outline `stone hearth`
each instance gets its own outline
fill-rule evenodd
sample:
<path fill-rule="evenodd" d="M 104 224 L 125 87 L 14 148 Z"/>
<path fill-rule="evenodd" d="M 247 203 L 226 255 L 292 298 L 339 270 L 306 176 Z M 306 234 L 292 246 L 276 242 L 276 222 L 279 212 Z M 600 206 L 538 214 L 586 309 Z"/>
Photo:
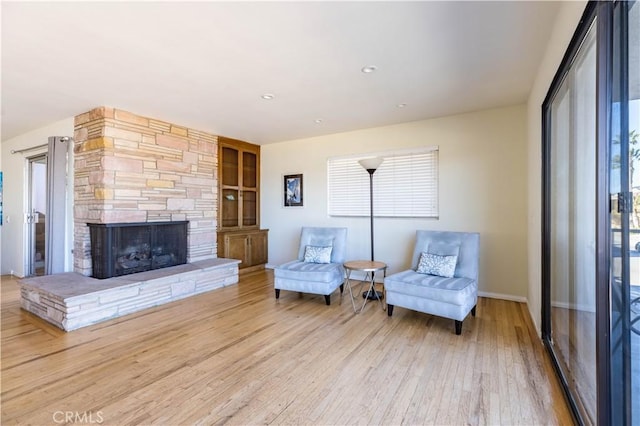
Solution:
<path fill-rule="evenodd" d="M 174 301 L 233 284 L 238 282 L 238 260 L 228 259 L 210 259 L 187 264 L 101 280 L 89 277 L 73 272 L 22 279 L 19 283 L 21 287 L 21 307 L 66 331 L 73 330 L 149 308 Z"/>

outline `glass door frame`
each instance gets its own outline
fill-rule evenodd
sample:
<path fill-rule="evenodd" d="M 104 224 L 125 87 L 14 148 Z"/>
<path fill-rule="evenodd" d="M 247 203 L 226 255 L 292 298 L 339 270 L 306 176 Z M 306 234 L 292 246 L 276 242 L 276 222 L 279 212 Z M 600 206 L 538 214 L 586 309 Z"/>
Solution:
<path fill-rule="evenodd" d="M 627 85 L 628 77 L 623 70 L 619 76 L 614 76 L 614 35 L 629 39 L 624 23 L 614 28 L 614 13 L 627 5 L 620 1 L 590 1 L 587 5 L 542 106 L 542 244 L 541 248 L 542 280 L 542 337 L 576 421 L 581 425 L 585 422 L 554 352 L 551 333 L 551 235 L 552 228 L 551 171 L 551 105 L 592 23 L 596 20 L 596 44 L 597 48 L 596 77 L 596 179 L 594 183 L 596 223 L 595 279 L 596 311 L 595 329 L 596 337 L 596 390 L 597 394 L 595 423 L 603 425 L 614 424 L 631 424 L 631 405 L 628 391 L 625 397 L 619 397 L 621 381 L 630 381 L 621 372 L 612 370 L 612 309 L 611 262 L 612 250 L 611 223 L 611 163 L 613 81 L 614 77 L 621 78 L 621 86 Z M 626 51 L 617 57 L 621 63 L 627 60 Z M 627 242 L 626 248 L 628 256 L 630 246 Z M 620 256 L 624 256 L 625 243 Z M 628 63 L 624 63 L 622 68 L 628 67 Z"/>
<path fill-rule="evenodd" d="M 613 49 L 612 42 L 613 34 L 613 2 L 605 1 L 598 4 L 597 11 L 598 18 L 597 35 L 597 59 L 596 152 L 596 279 L 596 362 L 597 406 L 597 423 L 603 425 L 611 424 L 612 417 L 611 396 L 612 387 L 611 380 L 611 299 L 610 288 L 611 266 L 611 240 L 610 165 L 611 152 L 609 142 L 611 132 L 612 100 L 612 86 L 611 81 L 613 73 L 612 65 Z"/>
<path fill-rule="evenodd" d="M 609 191 L 618 190 L 616 194 L 610 194 L 617 202 L 611 201 L 610 205 L 615 206 L 620 217 L 620 270 L 619 277 L 615 275 L 615 265 L 612 259 L 610 277 L 610 362 L 609 367 L 611 384 L 610 403 L 612 424 L 631 424 L 640 420 L 632 417 L 633 398 L 639 396 L 633 394 L 632 382 L 639 379 L 633 377 L 632 360 L 633 354 L 631 328 L 631 248 L 630 244 L 631 226 L 631 217 L 633 211 L 632 162 L 630 147 L 630 78 L 629 69 L 632 65 L 629 50 L 630 46 L 629 15 L 632 7 L 640 8 L 639 3 L 618 1 L 608 7 L 612 17 L 610 45 L 612 50 L 610 57 L 610 84 L 607 102 L 610 106 L 608 141 L 609 148 L 614 144 L 615 135 L 619 133 L 619 176 L 616 182 L 612 172 Z M 614 152 L 609 153 L 609 160 L 613 171 Z M 619 105 L 619 111 L 612 108 L 617 101 Z M 614 118 L 619 118 L 618 127 Z M 611 259 L 614 254 L 612 245 Z"/>
<path fill-rule="evenodd" d="M 583 424 L 581 411 L 577 402 L 572 395 L 568 380 L 557 357 L 552 342 L 551 299 L 552 263 L 551 255 L 552 251 L 552 189 L 551 185 L 552 167 L 551 161 L 552 149 L 552 104 L 555 97 L 559 94 L 566 76 L 574 62 L 587 35 L 597 15 L 597 6 L 595 2 L 590 2 L 583 13 L 578 26 L 570 42 L 569 46 L 553 79 L 542 106 L 542 236 L 541 258 L 542 272 L 542 340 L 549 354 L 574 418 L 580 423 Z M 596 45 L 599 41 L 600 28 L 598 24 L 596 28 Z M 596 251 L 598 247 L 599 227 L 596 227 Z M 596 291 L 596 304 L 600 300 Z M 598 338 L 595 345 L 599 345 Z M 600 151 L 595 151 L 597 156 Z M 599 406 L 596 412 L 600 412 Z"/>
<path fill-rule="evenodd" d="M 37 275 L 36 268 L 36 261 L 35 256 L 37 251 L 36 246 L 36 225 L 43 219 L 34 215 L 34 204 L 33 200 L 35 183 L 33 178 L 34 176 L 34 164 L 44 164 L 45 168 L 44 176 L 45 180 L 43 190 L 46 198 L 48 195 L 47 184 L 48 174 L 47 172 L 49 159 L 48 152 L 34 155 L 26 158 L 27 164 L 27 172 L 28 176 L 27 180 L 26 197 L 26 218 L 25 223 L 27 235 L 26 256 L 26 266 L 25 271 L 27 276 L 33 276 Z M 47 212 L 47 201 L 45 198 L 45 209 L 44 213 L 46 218 Z M 47 231 L 45 222 L 45 235 Z M 48 254 L 45 251 L 45 256 Z M 44 266 L 41 268 L 44 270 Z"/>

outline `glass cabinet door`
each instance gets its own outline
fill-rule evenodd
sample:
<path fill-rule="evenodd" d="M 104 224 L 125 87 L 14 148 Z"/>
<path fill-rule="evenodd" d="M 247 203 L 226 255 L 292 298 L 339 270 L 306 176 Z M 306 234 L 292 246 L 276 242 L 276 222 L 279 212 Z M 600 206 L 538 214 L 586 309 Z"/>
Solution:
<path fill-rule="evenodd" d="M 238 229 L 246 227 L 257 227 L 259 219 L 258 193 L 259 189 L 259 151 L 248 145 L 246 149 L 241 141 L 237 147 L 222 144 L 220 151 L 220 207 L 219 224 L 221 228 L 232 229 Z"/>
<path fill-rule="evenodd" d="M 223 147 L 221 151 L 221 193 L 221 207 L 222 211 L 221 218 L 221 227 L 235 227 L 239 226 L 240 195 L 239 168 L 239 151 L 229 147 Z"/>
<path fill-rule="evenodd" d="M 242 205 L 243 219 L 243 226 L 253 226 L 257 224 L 257 197 L 255 191 L 243 191 L 243 201 Z"/>
<path fill-rule="evenodd" d="M 222 220 L 221 227 L 237 227 L 239 222 L 239 201 L 239 191 L 236 189 L 223 189 L 221 198 Z"/>
<path fill-rule="evenodd" d="M 242 226 L 255 226 L 257 223 L 257 184 L 258 180 L 257 171 L 257 156 L 255 153 L 247 152 L 243 152 L 242 160 L 242 171 L 243 179 L 242 183 L 243 187 L 242 200 Z"/>
<path fill-rule="evenodd" d="M 222 186 L 228 186 L 239 187 L 239 154 L 238 150 L 227 147 L 222 148 Z"/>
<path fill-rule="evenodd" d="M 244 189 L 257 189 L 257 156 L 255 153 L 247 152 L 243 152 L 242 159 L 243 181 L 242 186 L 243 184 Z"/>

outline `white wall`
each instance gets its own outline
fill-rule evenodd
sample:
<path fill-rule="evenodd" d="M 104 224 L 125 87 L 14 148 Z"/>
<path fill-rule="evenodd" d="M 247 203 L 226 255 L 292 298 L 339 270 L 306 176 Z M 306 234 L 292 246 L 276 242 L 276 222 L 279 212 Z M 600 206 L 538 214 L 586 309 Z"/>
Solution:
<path fill-rule="evenodd" d="M 375 218 L 376 259 L 389 264 L 389 274 L 408 268 L 417 229 L 479 232 L 481 237 L 480 292 L 517 300 L 525 300 L 527 293 L 527 160 L 526 105 L 520 105 L 397 125 L 264 145 L 261 151 L 261 226 L 269 229 L 269 265 L 278 264 L 295 258 L 301 226 L 345 226 L 349 228 L 348 245 L 348 259 L 369 259 L 369 218 L 331 217 L 327 216 L 327 158 L 340 155 L 361 154 L 421 146 L 439 146 L 440 178 L 440 219 Z M 304 173 L 304 208 L 283 207 L 283 174 Z"/>
<path fill-rule="evenodd" d="M 586 5 L 584 1 L 562 2 L 543 60 L 540 65 L 527 105 L 528 141 L 528 247 L 528 306 L 537 330 L 541 332 L 541 225 L 541 201 L 542 197 L 541 188 L 541 162 L 542 122 L 541 107 L 552 80 L 558 68 Z"/>
<path fill-rule="evenodd" d="M 7 140 L 3 140 L 1 144 L 2 153 L 0 167 L 4 174 L 4 190 L 3 197 L 4 219 L 2 230 L 0 274 L 8 274 L 12 272 L 22 278 L 25 274 L 27 256 L 25 214 L 27 210 L 27 191 L 28 157 L 46 152 L 46 147 L 24 153 L 11 154 L 11 150 L 19 150 L 48 143 L 48 136 L 74 136 L 74 117 L 66 119 Z M 72 238 L 73 226 L 68 226 L 69 230 L 65 239 L 65 270 L 72 271 Z M 67 194 L 56 194 L 56 196 L 68 196 L 68 218 L 72 219 L 73 179 L 68 180 Z"/>
<path fill-rule="evenodd" d="M 0 276 L 2 273 L 2 240 L 4 224 L 6 221 L 6 217 L 4 211 L 4 205 L 5 203 L 3 201 L 3 215 L 2 219 L 3 225 L 0 225 Z M 2 165 L 2 160 L 3 156 L 2 153 L 2 149 L 0 149 L 0 171 L 2 171 L 3 170 Z M 1 189 L 3 192 L 3 198 L 4 196 L 4 183 Z"/>

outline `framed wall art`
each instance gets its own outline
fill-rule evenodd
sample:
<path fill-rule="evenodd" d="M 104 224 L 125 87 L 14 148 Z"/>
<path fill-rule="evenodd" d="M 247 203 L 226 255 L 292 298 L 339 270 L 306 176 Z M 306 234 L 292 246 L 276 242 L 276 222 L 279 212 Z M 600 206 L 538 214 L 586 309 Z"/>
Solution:
<path fill-rule="evenodd" d="M 290 175 L 285 175 L 283 179 L 284 187 L 284 207 L 303 207 L 303 174 L 292 174 Z"/>

